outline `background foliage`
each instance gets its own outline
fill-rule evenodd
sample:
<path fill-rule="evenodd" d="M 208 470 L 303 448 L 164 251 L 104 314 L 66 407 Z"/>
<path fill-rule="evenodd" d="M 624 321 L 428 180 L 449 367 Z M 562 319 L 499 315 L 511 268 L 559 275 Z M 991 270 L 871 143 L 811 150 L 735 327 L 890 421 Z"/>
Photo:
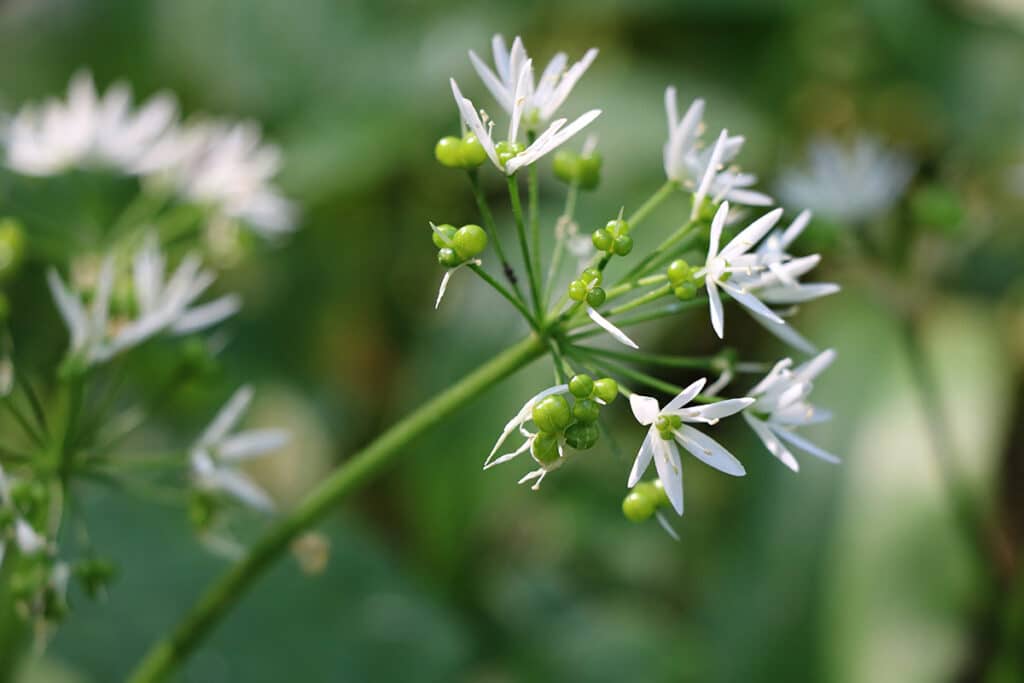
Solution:
<path fill-rule="evenodd" d="M 465 49 L 486 50 L 491 33 L 521 34 L 537 57 L 598 46 L 602 54 L 569 102 L 575 114 L 593 104 L 606 110 L 597 125 L 606 162 L 602 190 L 581 203 L 581 225 L 600 225 L 622 205 L 633 207 L 660 183 L 664 85 L 676 84 L 684 98 L 707 97 L 710 122 L 748 135 L 743 164 L 771 182 L 815 134 L 871 130 L 914 155 L 925 178 L 953 186 L 969 203 L 967 236 L 932 248 L 963 251 L 957 266 L 941 273 L 942 289 L 926 295 L 930 361 L 939 372 L 960 453 L 978 491 L 1021 533 L 1022 450 L 1009 431 L 1024 420 L 1023 203 L 1014 193 L 1014 167 L 1024 161 L 1024 15 L 1015 3 L 994 0 L 730 1 L 433 2 L 9 0 L 0 4 L 0 110 L 62 90 L 74 69 L 89 65 L 102 85 L 125 77 L 140 95 L 169 87 L 187 109 L 258 118 L 287 153 L 283 187 L 304 206 L 303 228 L 285 249 L 264 252 L 225 275 L 224 287 L 242 291 L 247 301 L 216 389 L 191 392 L 166 428 L 196 430 L 232 387 L 253 379 L 263 394 L 252 421 L 286 424 L 298 435 L 289 452 L 261 463 L 261 481 L 287 506 L 323 472 L 409 408 L 525 332 L 512 315 L 493 316 L 496 297 L 478 283 L 457 277 L 439 313 L 431 309 L 438 270 L 426 220 L 460 223 L 476 216 L 464 179 L 435 165 L 431 148 L 457 121 L 446 77 L 473 82 Z M 1023 675 L 991 632 L 988 595 L 953 518 L 929 452 L 897 329 L 884 301 L 898 295 L 836 255 L 826 259 L 845 292 L 803 313 L 803 331 L 841 354 L 815 395 L 840 416 L 814 439 L 846 460 L 839 468 L 808 461 L 798 477 L 781 467 L 741 428 L 728 436 L 749 475 L 734 482 L 698 465 L 687 469 L 688 507 L 677 545 L 654 525 L 631 526 L 617 509 L 639 429 L 619 408 L 618 449 L 603 447 L 533 492 L 514 484 L 514 472 L 480 472 L 480 464 L 504 421 L 550 374 L 540 366 L 504 384 L 419 443 L 404 463 L 323 524 L 331 555 L 326 572 L 307 576 L 291 558 L 281 562 L 190 662 L 182 680 L 622 681 L 930 681 L 974 678 L 981 662 L 1000 661 L 1005 681 Z M 22 677 L 27 681 L 111 681 L 123 676 L 150 640 L 169 626 L 224 562 L 197 550 L 183 511 L 96 487 L 82 502 L 98 545 L 118 559 L 122 573 L 106 602 L 74 596 L 74 612 L 45 654 Z M 713 346 L 704 313 L 644 329 L 644 347 Z M 744 322 L 729 332 L 745 356 L 769 360 L 780 354 L 754 325 Z M 30 292 L 12 298 L 18 310 L 53 317 L 48 297 Z M 553 182 L 542 186 L 552 226 L 564 192 Z M 658 215 L 667 228 L 684 209 L 681 200 Z"/>

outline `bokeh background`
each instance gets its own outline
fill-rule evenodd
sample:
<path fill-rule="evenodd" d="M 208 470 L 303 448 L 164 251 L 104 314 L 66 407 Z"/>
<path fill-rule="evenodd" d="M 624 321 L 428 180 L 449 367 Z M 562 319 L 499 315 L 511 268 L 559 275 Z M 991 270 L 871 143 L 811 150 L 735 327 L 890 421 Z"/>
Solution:
<path fill-rule="evenodd" d="M 927 360 L 938 373 L 960 463 L 978 497 L 994 508 L 1012 540 L 1023 531 L 1024 301 L 1024 175 L 1015 175 L 1024 158 L 1024 6 L 1016 0 L 867 0 L 863 2 L 726 0 L 349 2 L 258 0 L 7 0 L 0 3 L 0 109 L 62 91 L 73 71 L 87 65 L 102 86 L 123 77 L 142 95 L 166 88 L 178 93 L 185 109 L 258 119 L 287 154 L 281 184 L 303 207 L 302 229 L 283 248 L 262 250 L 223 277 L 223 287 L 242 291 L 247 302 L 215 385 L 188 392 L 165 427 L 169 434 L 192 435 L 233 387 L 250 380 L 260 388 L 253 423 L 289 425 L 297 438 L 256 473 L 284 507 L 387 424 L 525 332 L 512 313 L 495 315 L 496 296 L 469 277 L 456 277 L 439 312 L 432 307 L 439 271 L 426 220 L 463 223 L 476 219 L 465 179 L 433 162 L 434 140 L 457 129 L 447 78 L 454 74 L 472 98 L 486 99 L 464 53 L 488 50 L 491 33 L 521 34 L 536 60 L 597 45 L 602 53 L 570 100 L 570 112 L 603 107 L 597 129 L 606 163 L 601 190 L 583 197 L 578 216 L 583 227 L 601 225 L 622 206 L 634 207 L 662 182 L 663 88 L 675 83 L 684 99 L 706 97 L 710 124 L 748 135 L 742 161 L 771 190 L 780 170 L 803 159 L 804 144 L 816 134 L 870 131 L 912 155 L 920 169 L 915 182 L 940 182 L 964 198 L 969 219 L 963 232 L 929 241 L 922 259 L 940 266 L 884 280 L 849 259 L 838 239 L 818 276 L 843 283 L 843 293 L 805 308 L 799 324 L 809 337 L 839 350 L 839 360 L 817 385 L 816 398 L 838 415 L 813 438 L 845 459 L 838 468 L 806 457 L 799 476 L 781 467 L 740 425 L 722 437 L 748 466 L 748 477 L 736 481 L 687 462 L 687 511 L 675 544 L 655 524 L 631 525 L 619 511 L 626 471 L 642 433 L 620 405 L 613 440 L 545 482 L 539 494 L 514 484 L 524 465 L 482 472 L 479 465 L 505 420 L 551 376 L 542 364 L 500 385 L 414 445 L 401 464 L 338 509 L 318 530 L 329 540 L 329 562 L 322 573 L 305 573 L 294 557 L 283 558 L 189 662 L 183 681 L 741 681 L 1022 681 L 1020 629 L 1004 598 L 995 599 L 958 527 L 930 451 L 891 300 L 913 291 L 928 333 Z M 94 542 L 120 564 L 120 575 L 105 601 L 73 596 L 73 612 L 45 653 L 34 658 L 22 681 L 108 682 L 122 678 L 153 638 L 166 630 L 226 563 L 197 546 L 183 510 L 97 487 L 82 497 Z M 650 325 L 639 332 L 645 347 L 664 350 L 715 349 L 703 315 Z M 771 361 L 785 352 L 737 315 L 729 326 L 744 357 Z M 548 227 L 561 209 L 565 189 L 552 181 L 542 186 Z M 651 224 L 669 230 L 685 209 L 681 199 L 659 211 Z"/>

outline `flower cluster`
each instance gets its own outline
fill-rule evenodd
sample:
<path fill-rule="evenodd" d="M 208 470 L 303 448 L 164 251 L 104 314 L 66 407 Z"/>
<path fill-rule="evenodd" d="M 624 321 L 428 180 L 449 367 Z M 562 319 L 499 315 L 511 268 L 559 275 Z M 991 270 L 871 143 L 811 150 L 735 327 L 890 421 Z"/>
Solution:
<path fill-rule="evenodd" d="M 245 244 L 237 234 L 242 225 L 268 238 L 294 229 L 296 210 L 273 183 L 282 161 L 278 148 L 264 143 L 255 124 L 198 118 L 182 121 L 174 97 L 159 93 L 136 107 L 127 85 L 117 84 L 100 94 L 87 71 L 72 77 L 66 98 L 23 107 L 0 126 L 2 160 L 14 179 L 12 192 L 38 192 L 49 203 L 45 188 L 92 175 L 82 188 L 99 188 L 88 201 L 97 206 L 112 199 L 101 191 L 106 179 L 114 178 L 119 203 L 129 187 L 135 195 L 125 203 L 109 207 L 110 223 L 73 235 L 61 232 L 78 221 L 78 207 L 53 200 L 42 219 L 37 211 L 0 219 L 0 407 L 19 429 L 0 444 L 0 565 L 22 614 L 45 626 L 58 620 L 66 610 L 68 581 L 76 580 L 88 595 L 97 595 L 114 576 L 114 567 L 94 549 L 64 548 L 57 541 L 66 536 L 75 484 L 82 477 L 129 489 L 153 485 L 142 472 L 156 473 L 161 486 L 170 481 L 185 489 L 181 498 L 202 540 L 215 549 L 238 547 L 229 530 L 233 510 L 272 511 L 272 500 L 241 468 L 246 461 L 282 448 L 288 433 L 278 429 L 235 431 L 254 395 L 248 385 L 237 391 L 193 445 L 167 455 L 147 449 L 150 438 L 131 443 L 176 393 L 210 376 L 226 337 L 211 332 L 239 313 L 242 298 L 232 293 L 213 294 L 224 247 L 240 253 Z M 33 277 L 42 271 L 68 342 L 61 361 L 47 366 L 18 355 L 13 343 L 20 327 L 40 324 L 12 312 L 4 286 L 15 277 Z M 127 379 L 128 358 L 149 355 L 151 378 L 135 387 Z M 33 337 L 63 339 L 47 332 Z M 47 220 L 63 209 L 69 215 Z"/>
<path fill-rule="evenodd" d="M 667 183 L 629 216 L 620 215 L 594 230 L 584 248 L 565 226 L 574 226 L 577 190 L 598 187 L 602 160 L 591 137 L 581 153 L 561 148 L 554 157 L 554 177 L 568 185 L 566 208 L 553 230 L 555 247 L 543 279 L 537 162 L 598 117 L 595 108 L 566 126 L 566 119 L 551 120 L 597 55 L 593 49 L 571 67 L 567 55 L 558 53 L 535 83 L 530 56 L 518 37 L 509 50 L 502 36 L 493 38 L 494 70 L 472 51 L 469 61 L 510 122 L 503 140 L 494 137 L 494 119 L 474 105 L 451 80 L 463 134 L 441 139 L 434 153 L 443 165 L 468 171 L 482 219 L 471 253 L 452 243 L 458 234 L 452 226 L 432 226 L 442 265 L 449 269 L 472 261 L 474 271 L 517 309 L 549 351 L 558 383 L 532 396 L 505 427 L 484 464 L 485 470 L 529 452 L 537 467 L 519 480 L 537 487 L 548 474 L 562 467 L 575 453 L 590 450 L 599 439 L 605 411 L 619 392 L 628 397 L 634 418 L 647 429 L 628 477 L 623 512 L 633 522 L 656 517 L 670 534 L 675 534 L 662 513 L 670 509 L 683 514 L 683 452 L 732 477 L 747 473 L 739 459 L 707 431 L 727 418 L 740 415 L 769 452 L 795 472 L 799 467 L 790 447 L 834 463 L 838 458 L 796 433 L 798 428 L 825 420 L 829 414 L 807 402 L 814 380 L 835 358 L 834 350 L 821 352 L 788 321 L 799 305 L 838 292 L 837 284 L 801 281 L 820 262 L 819 254 L 793 254 L 812 216 L 806 209 L 782 226 L 783 207 L 747 218 L 747 214 L 775 204 L 771 197 L 757 189 L 757 177 L 735 165 L 746 138 L 721 130 L 710 145 L 705 143 L 704 100 L 696 99 L 680 117 L 674 87 L 664 93 L 669 132 L 662 153 Z M 726 339 L 726 311 L 731 301 L 795 351 L 814 356 L 800 365 L 789 358 L 770 364 L 739 359 L 731 348 L 705 358 L 644 353 L 625 327 L 707 306 L 710 333 Z M 521 253 L 521 272 L 502 246 L 499 225 L 482 190 L 478 169 L 488 158 L 506 179 L 512 216 Z M 691 203 L 680 227 L 667 235 L 654 250 L 635 258 L 633 235 L 663 201 L 686 192 Z M 713 371 L 719 376 L 712 384 L 703 376 L 682 387 L 637 369 L 634 364 Z M 563 269 L 566 250 L 580 257 L 561 299 L 551 306 L 549 296 Z M 742 393 L 722 397 L 740 374 L 765 372 L 769 374 Z M 582 340 L 604 331 L 629 350 L 585 345 Z M 502 275 L 489 275 L 482 261 L 487 246 L 493 245 Z M 673 396 L 666 403 L 630 388 L 640 385 Z M 517 431 L 524 440 L 516 449 L 499 455 L 503 445 Z M 527 176 L 528 206 L 524 213 L 519 186 L 521 176 Z M 520 273 L 525 273 L 529 296 L 521 288 Z M 652 461 L 657 477 L 644 480 Z"/>

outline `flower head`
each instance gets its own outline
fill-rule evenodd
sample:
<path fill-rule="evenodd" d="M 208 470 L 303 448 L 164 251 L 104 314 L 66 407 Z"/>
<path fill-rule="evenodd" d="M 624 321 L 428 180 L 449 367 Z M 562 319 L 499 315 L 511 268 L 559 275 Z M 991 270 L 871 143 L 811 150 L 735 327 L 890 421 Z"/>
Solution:
<path fill-rule="evenodd" d="M 491 40 L 495 67 L 494 71 L 471 49 L 469 55 L 475 70 L 500 106 L 511 115 L 516 108 L 517 98 L 522 98 L 522 115 L 528 126 L 538 123 L 547 123 L 567 98 L 573 88 L 598 55 L 597 48 L 590 48 L 582 59 L 567 68 L 568 56 L 560 51 L 551 60 L 543 71 L 538 83 L 534 82 L 532 71 L 522 90 L 518 90 L 518 78 L 524 64 L 530 61 L 521 39 L 518 35 L 513 41 L 511 49 L 507 49 L 504 37 L 497 33 Z"/>
<path fill-rule="evenodd" d="M 670 502 L 679 515 L 683 515 L 683 487 L 680 455 L 677 444 L 708 465 L 733 476 L 745 476 L 745 470 L 740 462 L 719 443 L 686 423 L 700 423 L 714 425 L 721 419 L 735 414 L 754 403 L 754 398 L 729 399 L 694 407 L 686 407 L 700 392 L 707 380 L 702 379 L 692 383 L 662 408 L 654 397 L 635 394 L 630 395 L 630 405 L 635 417 L 641 425 L 649 426 L 649 430 L 639 450 L 628 479 L 630 489 L 638 483 L 653 459 L 658 474 Z"/>
<path fill-rule="evenodd" d="M 744 413 L 744 418 L 768 450 L 793 471 L 798 471 L 799 465 L 786 444 L 830 462 L 839 463 L 838 457 L 820 448 L 794 432 L 797 427 L 827 421 L 832 416 L 826 411 L 814 406 L 807 401 L 815 378 L 832 363 L 836 355 L 830 348 L 796 368 L 792 368 L 792 360 L 787 358 L 779 362 L 748 394 L 755 401 L 750 409 Z"/>
<path fill-rule="evenodd" d="M 533 420 L 534 408 L 548 397 L 561 396 L 569 393 L 569 384 L 561 384 L 548 388 L 529 399 L 511 420 L 509 420 L 484 463 L 485 470 L 513 459 L 528 451 L 540 467 L 528 473 L 519 480 L 520 484 L 536 480 L 532 488 L 537 490 L 547 473 L 561 467 L 565 458 L 563 439 L 559 438 L 552 444 L 553 452 L 548 454 L 554 457 L 542 457 L 546 454 L 534 447 L 538 440 L 542 438 L 544 433 L 539 429 L 533 433 L 525 426 Z M 498 451 L 506 440 L 516 430 L 525 438 L 523 443 L 513 451 L 497 456 Z"/>
<path fill-rule="evenodd" d="M 492 137 L 493 123 L 481 115 L 470 100 L 463 96 L 455 80 L 451 79 L 451 88 L 463 122 L 477 138 L 494 165 L 508 175 L 512 175 L 521 168 L 528 166 L 559 147 L 588 125 L 601 114 L 600 110 L 590 110 L 567 125 L 567 119 L 561 118 L 551 122 L 548 127 L 525 149 L 518 141 L 527 98 L 532 82 L 532 64 L 527 58 L 519 68 L 507 135 L 504 141 L 497 141 Z"/>
<path fill-rule="evenodd" d="M 809 165 L 803 169 L 792 168 L 782 174 L 778 190 L 787 203 L 807 207 L 833 220 L 849 224 L 856 224 L 873 218 L 889 209 L 903 194 L 914 172 L 914 164 L 904 154 L 890 149 L 871 136 L 861 135 L 849 147 L 829 138 L 821 138 L 811 143 L 808 151 Z"/>
<path fill-rule="evenodd" d="M 8 543 L 13 541 L 19 552 L 26 555 L 38 553 L 46 548 L 46 539 L 38 533 L 18 510 L 12 494 L 12 482 L 0 466 L 0 566 L 2 566 Z"/>
<path fill-rule="evenodd" d="M 267 493 L 248 478 L 238 467 L 241 463 L 278 449 L 288 442 L 289 436 L 286 431 L 279 429 L 250 430 L 231 434 L 252 401 L 254 391 L 248 386 L 243 386 L 229 399 L 190 450 L 190 461 L 192 474 L 198 487 L 207 491 L 224 493 L 256 509 L 273 510 L 273 503 Z"/>

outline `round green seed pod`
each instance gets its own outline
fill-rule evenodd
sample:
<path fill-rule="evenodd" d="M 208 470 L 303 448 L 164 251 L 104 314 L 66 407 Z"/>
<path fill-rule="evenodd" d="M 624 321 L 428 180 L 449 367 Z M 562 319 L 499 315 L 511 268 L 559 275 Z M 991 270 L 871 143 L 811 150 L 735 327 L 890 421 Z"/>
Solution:
<path fill-rule="evenodd" d="M 594 189 L 599 185 L 602 162 L 601 156 L 595 152 L 588 156 L 581 157 L 579 161 L 578 170 L 577 181 L 581 189 L 588 190 Z"/>
<path fill-rule="evenodd" d="M 438 250 L 438 260 L 439 264 L 446 268 L 452 268 L 459 265 L 462 261 L 454 249 L 446 247 Z"/>
<path fill-rule="evenodd" d="M 15 274 L 23 261 L 26 245 L 25 233 L 19 221 L 11 218 L 0 219 L 0 279 L 4 279 Z"/>
<path fill-rule="evenodd" d="M 600 287 L 595 287 L 587 293 L 586 299 L 588 304 L 592 307 L 596 308 L 602 305 L 605 301 L 607 296 L 605 290 Z"/>
<path fill-rule="evenodd" d="M 574 301 L 582 301 L 586 298 L 588 293 L 586 285 L 580 280 L 573 280 L 568 287 L 568 293 L 570 298 Z"/>
<path fill-rule="evenodd" d="M 593 232 L 592 237 L 592 241 L 595 248 L 599 251 L 607 251 L 613 247 L 614 242 L 614 238 L 610 232 L 602 228 Z"/>
<path fill-rule="evenodd" d="M 452 239 L 452 246 L 459 257 L 463 260 L 467 260 L 476 256 L 483 252 L 487 245 L 488 240 L 487 233 L 480 226 L 473 224 L 462 226 L 457 230 Z"/>
<path fill-rule="evenodd" d="M 621 256 L 626 256 L 632 251 L 633 245 L 633 239 L 627 235 L 621 235 L 615 239 L 613 249 L 615 254 Z"/>
<path fill-rule="evenodd" d="M 693 282 L 685 281 L 673 288 L 673 294 L 681 301 L 685 301 L 692 300 L 696 295 L 696 286 Z"/>
<path fill-rule="evenodd" d="M 460 154 L 462 167 L 468 169 L 476 168 L 483 164 L 487 159 L 486 152 L 476 136 L 471 133 L 467 133 L 461 141 L 461 145 Z"/>
<path fill-rule="evenodd" d="M 548 465 L 555 461 L 559 457 L 558 448 L 558 438 L 556 434 L 541 432 L 534 440 L 531 446 L 531 453 L 536 460 L 541 464 Z"/>
<path fill-rule="evenodd" d="M 579 422 L 586 423 L 594 422 L 598 419 L 600 411 L 600 405 L 591 399 L 585 398 L 576 400 L 573 410 L 573 415 Z"/>
<path fill-rule="evenodd" d="M 644 496 L 639 492 L 635 490 L 627 495 L 623 501 L 622 506 L 622 510 L 625 517 L 630 521 L 636 523 L 642 522 L 651 518 L 655 511 L 655 505 L 652 500 Z"/>
<path fill-rule="evenodd" d="M 655 480 L 652 484 L 655 492 L 654 501 L 658 507 L 665 507 L 671 504 L 667 493 L 665 490 L 664 485 L 660 478 Z"/>
<path fill-rule="evenodd" d="M 578 182 L 580 166 L 580 157 L 576 153 L 569 150 L 559 150 L 555 155 L 553 161 L 553 168 L 555 176 L 560 180 L 568 184 Z"/>
<path fill-rule="evenodd" d="M 608 222 L 605 227 L 607 230 L 615 236 L 620 236 L 628 234 L 630 227 L 627 221 L 620 218 L 618 219 L 614 219 Z"/>
<path fill-rule="evenodd" d="M 545 398 L 535 404 L 532 410 L 532 418 L 537 427 L 543 432 L 552 433 L 558 433 L 565 429 L 572 421 L 571 410 L 567 400 L 562 395 L 553 395 Z"/>
<path fill-rule="evenodd" d="M 573 375 L 568 384 L 570 392 L 577 398 L 586 398 L 590 397 L 594 390 L 594 381 L 589 375 L 583 374 Z"/>
<path fill-rule="evenodd" d="M 595 268 L 586 268 L 581 274 L 579 279 L 585 284 L 590 284 L 594 282 L 600 284 L 602 280 L 602 275 L 601 271 Z"/>
<path fill-rule="evenodd" d="M 691 271 L 690 267 L 687 262 L 681 259 L 677 259 L 671 262 L 667 270 L 667 275 L 670 282 L 674 285 L 678 285 L 690 279 Z"/>
<path fill-rule="evenodd" d="M 599 379 L 594 382 L 594 396 L 608 404 L 612 403 L 618 395 L 618 384 L 614 379 L 605 377 Z"/>
<path fill-rule="evenodd" d="M 599 438 L 599 430 L 596 422 L 575 422 L 565 429 L 565 442 L 571 447 L 577 450 L 587 450 L 594 446 Z"/>
<path fill-rule="evenodd" d="M 442 165 L 446 167 L 453 168 L 461 167 L 463 163 L 462 150 L 463 141 L 459 138 L 454 136 L 447 136 L 442 138 L 436 143 L 434 152 L 436 160 Z"/>
<path fill-rule="evenodd" d="M 500 161 L 503 165 L 519 154 L 523 152 L 525 148 L 520 143 L 507 141 L 501 141 L 495 145 L 495 150 Z"/>
<path fill-rule="evenodd" d="M 451 242 L 456 234 L 457 230 L 453 225 L 447 224 L 437 225 L 431 232 L 433 244 L 439 249 L 453 246 Z"/>

